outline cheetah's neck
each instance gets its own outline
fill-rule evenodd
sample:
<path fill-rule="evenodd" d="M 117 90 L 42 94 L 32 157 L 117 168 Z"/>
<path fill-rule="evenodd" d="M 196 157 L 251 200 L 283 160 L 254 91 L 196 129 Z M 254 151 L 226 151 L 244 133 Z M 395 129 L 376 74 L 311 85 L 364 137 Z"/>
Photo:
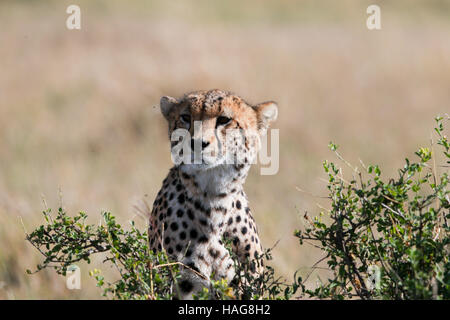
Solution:
<path fill-rule="evenodd" d="M 225 197 L 237 191 L 242 191 L 243 185 L 245 182 L 250 166 L 223 165 L 207 170 L 200 170 L 193 173 L 190 172 L 181 167 L 175 168 L 178 172 L 181 181 L 189 192 L 194 196 L 200 196 L 205 198 L 218 197 Z"/>

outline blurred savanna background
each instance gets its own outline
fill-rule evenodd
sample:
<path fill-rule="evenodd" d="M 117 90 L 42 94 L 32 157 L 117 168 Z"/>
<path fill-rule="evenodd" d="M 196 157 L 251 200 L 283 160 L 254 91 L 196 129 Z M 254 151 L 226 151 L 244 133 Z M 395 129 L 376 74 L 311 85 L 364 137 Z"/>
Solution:
<path fill-rule="evenodd" d="M 102 210 L 111 211 L 124 226 L 131 219 L 144 226 L 146 222 L 133 211 L 135 201 L 146 197 L 151 204 L 171 164 L 166 124 L 159 112 L 159 98 L 163 95 L 180 96 L 187 91 L 217 88 L 231 90 L 252 103 L 275 99 L 279 106 L 279 118 L 273 127 L 280 130 L 280 166 L 277 175 L 262 176 L 257 165 L 252 170 L 245 187 L 265 246 L 270 247 L 279 241 L 273 252 L 273 265 L 279 275 L 291 279 L 296 270 L 305 277 L 320 256 L 312 246 L 299 246 L 293 235 L 294 230 L 302 227 L 302 217 L 306 210 L 313 217 L 327 204 L 322 160 L 334 158 L 327 146 L 331 140 L 340 145 L 340 153 L 352 164 L 379 164 L 385 176 L 392 175 L 417 148 L 429 144 L 435 116 L 450 111 L 450 1 L 346 1 L 231 0 L 227 1 L 113 1 L 61 0 L 49 1 L 1 0 L 0 5 L 0 299 L 98 299 L 101 292 L 88 272 L 95 267 L 113 276 L 112 270 L 102 267 L 101 258 L 89 265 L 81 264 L 82 290 L 67 290 L 64 278 L 48 269 L 29 276 L 24 270 L 34 268 L 43 258 L 25 239 L 25 234 L 44 222 L 41 213 L 46 206 L 56 209 L 61 205 L 69 212 L 87 211 L 91 223 L 98 223 Z M 369 31 L 366 26 L 367 8 L 372 3 L 381 7 L 381 30 Z M 66 29 L 67 7 L 75 3 L 81 7 L 81 30 Z M 314 274 L 310 279 L 312 286 L 318 277 Z"/>

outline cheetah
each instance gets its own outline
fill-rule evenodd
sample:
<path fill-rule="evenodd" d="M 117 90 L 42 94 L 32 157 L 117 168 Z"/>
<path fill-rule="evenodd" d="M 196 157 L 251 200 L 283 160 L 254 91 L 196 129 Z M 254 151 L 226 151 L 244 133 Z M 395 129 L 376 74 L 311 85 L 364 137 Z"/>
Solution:
<path fill-rule="evenodd" d="M 256 158 L 261 142 L 261 137 L 265 135 L 270 124 L 277 119 L 278 105 L 272 101 L 251 105 L 238 96 L 229 91 L 215 90 L 190 92 L 179 99 L 165 96 L 160 99 L 160 109 L 167 122 L 172 155 L 175 164 L 170 170 L 153 204 L 149 226 L 149 238 L 150 248 L 155 252 L 163 250 L 173 259 L 188 267 L 182 271 L 182 277 L 178 284 L 178 296 L 182 299 L 192 299 L 192 295 L 208 285 L 210 278 L 232 280 L 235 274 L 234 264 L 223 241 L 228 240 L 239 261 L 254 261 L 263 254 L 263 247 L 259 238 L 256 224 L 249 207 L 249 203 L 243 187 L 251 165 L 256 162 Z M 252 265 L 248 272 L 257 274 L 263 267 Z M 175 133 L 180 132 L 184 133 L 181 140 Z M 175 163 L 177 156 L 182 159 Z"/>

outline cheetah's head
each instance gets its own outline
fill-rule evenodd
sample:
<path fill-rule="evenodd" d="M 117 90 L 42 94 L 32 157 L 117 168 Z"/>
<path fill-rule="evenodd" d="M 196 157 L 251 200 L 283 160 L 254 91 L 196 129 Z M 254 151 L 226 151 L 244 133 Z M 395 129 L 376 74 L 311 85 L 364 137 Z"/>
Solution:
<path fill-rule="evenodd" d="M 183 98 L 179 99 L 166 96 L 162 97 L 160 103 L 161 112 L 167 120 L 169 125 L 169 138 L 171 139 L 172 159 L 181 166 L 184 171 L 194 172 L 200 170 L 206 170 L 217 167 L 224 167 L 241 168 L 248 167 L 256 161 L 256 155 L 260 148 L 260 139 L 266 132 L 270 123 L 277 119 L 278 109 L 276 103 L 271 101 L 252 106 L 239 97 L 229 92 L 218 90 L 199 91 L 186 94 Z"/>

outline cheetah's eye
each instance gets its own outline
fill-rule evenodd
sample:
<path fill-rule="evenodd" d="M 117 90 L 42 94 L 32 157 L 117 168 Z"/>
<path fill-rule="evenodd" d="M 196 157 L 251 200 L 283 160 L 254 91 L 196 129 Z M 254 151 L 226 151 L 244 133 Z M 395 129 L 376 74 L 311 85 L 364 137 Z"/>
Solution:
<path fill-rule="evenodd" d="M 181 115 L 181 118 L 184 122 L 189 123 L 191 122 L 191 116 L 187 114 L 183 114 L 185 115 Z"/>
<path fill-rule="evenodd" d="M 216 126 L 220 125 L 224 125 L 228 124 L 231 120 L 232 119 L 224 116 L 219 116 L 216 121 Z"/>

